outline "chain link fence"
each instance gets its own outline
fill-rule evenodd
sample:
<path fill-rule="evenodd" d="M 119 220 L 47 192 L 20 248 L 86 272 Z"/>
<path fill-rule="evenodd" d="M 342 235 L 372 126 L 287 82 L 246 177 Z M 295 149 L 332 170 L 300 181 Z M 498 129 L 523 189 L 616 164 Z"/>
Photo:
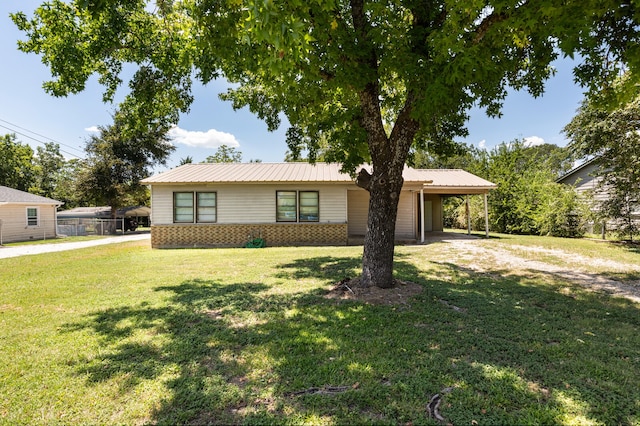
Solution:
<path fill-rule="evenodd" d="M 123 235 L 127 232 L 135 231 L 138 227 L 138 222 L 133 218 L 106 219 L 88 218 L 58 218 L 57 222 L 52 219 L 38 219 L 35 223 L 27 224 L 25 220 L 12 220 L 5 218 L 0 220 L 0 245 L 7 243 L 25 241 L 50 240 L 60 236 L 80 236 Z"/>
<path fill-rule="evenodd" d="M 139 225 L 135 219 L 126 218 L 110 219 L 86 218 L 66 218 L 64 219 L 58 218 L 57 227 L 59 235 L 72 236 L 101 235 L 111 235 L 122 234 L 128 231 L 135 231 Z"/>

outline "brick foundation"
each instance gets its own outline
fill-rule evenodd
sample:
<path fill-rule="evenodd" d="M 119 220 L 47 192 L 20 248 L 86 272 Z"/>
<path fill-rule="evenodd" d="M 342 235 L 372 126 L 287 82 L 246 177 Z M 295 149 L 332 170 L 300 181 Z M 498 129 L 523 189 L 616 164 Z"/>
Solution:
<path fill-rule="evenodd" d="M 296 223 L 294 224 L 183 224 L 151 225 L 151 244 L 153 248 L 186 248 L 209 247 L 243 247 L 248 241 L 250 236 L 263 238 L 268 246 L 324 245 L 347 245 L 347 224 Z"/>

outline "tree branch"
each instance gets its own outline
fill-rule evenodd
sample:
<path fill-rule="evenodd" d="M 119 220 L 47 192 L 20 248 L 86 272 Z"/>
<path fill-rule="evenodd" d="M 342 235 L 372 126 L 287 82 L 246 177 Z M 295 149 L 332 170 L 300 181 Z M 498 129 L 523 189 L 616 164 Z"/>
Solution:
<path fill-rule="evenodd" d="M 372 176 L 366 169 L 362 168 L 358 173 L 357 177 L 356 178 L 355 183 L 357 186 L 369 191 L 370 189 L 371 180 Z"/>

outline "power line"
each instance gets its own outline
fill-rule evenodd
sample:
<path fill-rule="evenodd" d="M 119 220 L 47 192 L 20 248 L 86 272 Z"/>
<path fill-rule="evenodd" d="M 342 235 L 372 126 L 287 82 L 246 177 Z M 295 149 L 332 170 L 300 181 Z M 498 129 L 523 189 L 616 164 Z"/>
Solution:
<path fill-rule="evenodd" d="M 12 132 L 23 136 L 43 145 L 47 143 L 32 136 L 26 134 L 15 129 L 16 128 L 20 129 L 38 136 L 47 140 L 68 148 L 82 153 L 82 155 L 75 154 L 64 150 L 60 148 L 60 151 L 66 154 L 79 159 L 83 158 L 84 154 L 84 151 L 70 145 L 59 142 L 53 139 L 46 136 L 12 123 L 2 119 L 0 121 L 6 123 L 14 128 L 10 127 L 0 124 L 0 127 L 4 128 Z"/>

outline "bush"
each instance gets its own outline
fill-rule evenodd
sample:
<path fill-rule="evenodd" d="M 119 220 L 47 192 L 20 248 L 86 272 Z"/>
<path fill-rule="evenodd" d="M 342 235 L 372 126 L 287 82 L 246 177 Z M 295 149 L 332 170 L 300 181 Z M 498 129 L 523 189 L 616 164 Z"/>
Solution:
<path fill-rule="evenodd" d="M 548 183 L 545 187 L 541 195 L 541 201 L 534 216 L 535 222 L 540 234 L 559 237 L 582 237 L 585 232 L 585 225 L 589 210 L 586 201 L 582 199 L 573 187 L 555 183 Z"/>

